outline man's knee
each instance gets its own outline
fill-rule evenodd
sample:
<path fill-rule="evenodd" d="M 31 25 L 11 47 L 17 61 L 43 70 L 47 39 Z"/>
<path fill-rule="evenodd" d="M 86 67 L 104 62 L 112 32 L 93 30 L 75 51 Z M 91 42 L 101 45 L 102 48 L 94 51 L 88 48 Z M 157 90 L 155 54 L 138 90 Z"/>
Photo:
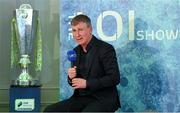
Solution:
<path fill-rule="evenodd" d="M 44 112 L 66 112 L 67 111 L 69 106 L 67 105 L 69 104 L 68 101 L 64 100 L 65 101 L 61 101 L 47 106 L 44 110 Z"/>
<path fill-rule="evenodd" d="M 54 110 L 53 105 L 48 105 L 44 110 L 43 112 L 52 112 Z"/>
<path fill-rule="evenodd" d="M 63 107 L 61 107 L 61 103 L 59 102 L 57 103 L 55 103 L 47 106 L 44 110 L 44 112 L 56 112 L 62 110 Z"/>

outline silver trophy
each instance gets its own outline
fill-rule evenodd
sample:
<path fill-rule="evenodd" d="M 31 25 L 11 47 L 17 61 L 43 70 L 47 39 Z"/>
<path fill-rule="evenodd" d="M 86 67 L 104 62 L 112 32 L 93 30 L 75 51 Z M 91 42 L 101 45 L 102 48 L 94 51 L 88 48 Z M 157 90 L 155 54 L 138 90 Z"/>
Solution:
<path fill-rule="evenodd" d="M 17 41 L 18 49 L 20 56 L 19 54 L 19 59 L 20 73 L 18 77 L 17 77 L 15 81 L 15 85 L 26 86 L 32 85 L 36 85 L 37 80 L 34 80 L 32 76 L 30 75 L 29 70 L 30 65 L 32 65 L 31 60 L 32 60 L 36 57 L 33 56 L 34 50 L 35 52 L 34 46 L 37 46 L 33 43 L 36 43 L 36 35 L 35 37 L 37 30 L 37 23 L 38 11 L 32 9 L 32 7 L 28 4 L 22 4 L 19 9 L 16 9 L 14 13 L 15 13 L 15 17 L 17 25 Z"/>

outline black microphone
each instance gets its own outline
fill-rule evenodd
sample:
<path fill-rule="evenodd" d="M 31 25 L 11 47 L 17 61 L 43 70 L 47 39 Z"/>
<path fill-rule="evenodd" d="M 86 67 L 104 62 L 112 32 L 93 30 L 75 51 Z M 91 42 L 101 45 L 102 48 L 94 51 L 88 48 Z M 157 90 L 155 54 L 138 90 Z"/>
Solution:
<path fill-rule="evenodd" d="M 67 53 L 67 58 L 71 63 L 71 67 L 73 67 L 73 62 L 75 62 L 77 58 L 77 55 L 75 51 L 73 50 L 69 50 Z"/>

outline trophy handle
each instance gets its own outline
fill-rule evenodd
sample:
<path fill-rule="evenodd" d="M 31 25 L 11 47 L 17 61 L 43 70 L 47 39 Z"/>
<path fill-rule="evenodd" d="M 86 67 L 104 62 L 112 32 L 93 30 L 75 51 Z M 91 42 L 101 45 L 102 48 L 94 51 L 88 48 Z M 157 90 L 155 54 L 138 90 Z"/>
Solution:
<path fill-rule="evenodd" d="M 19 9 L 23 10 L 26 9 L 32 9 L 31 5 L 29 4 L 24 4 L 20 5 Z"/>

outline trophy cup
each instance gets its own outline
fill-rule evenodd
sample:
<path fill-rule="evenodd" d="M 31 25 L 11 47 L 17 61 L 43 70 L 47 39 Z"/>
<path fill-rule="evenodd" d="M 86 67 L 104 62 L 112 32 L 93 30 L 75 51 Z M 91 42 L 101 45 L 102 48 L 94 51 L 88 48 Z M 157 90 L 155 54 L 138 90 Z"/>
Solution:
<path fill-rule="evenodd" d="M 12 45 L 11 50 L 12 48 L 11 55 L 11 62 L 12 66 L 16 65 L 17 68 L 17 61 L 19 65 L 19 76 L 15 79 L 13 84 L 23 86 L 35 85 L 39 85 L 39 81 L 34 79 L 31 75 L 30 72 L 31 70 L 31 73 L 35 73 L 41 70 L 42 54 L 42 47 L 41 43 L 42 43 L 39 27 L 38 15 L 38 11 L 37 10 L 33 10 L 31 6 L 28 4 L 22 4 L 18 10 L 17 8 L 14 12 L 15 18 L 13 22 L 12 23 L 12 29 L 13 35 L 11 45 Z"/>

